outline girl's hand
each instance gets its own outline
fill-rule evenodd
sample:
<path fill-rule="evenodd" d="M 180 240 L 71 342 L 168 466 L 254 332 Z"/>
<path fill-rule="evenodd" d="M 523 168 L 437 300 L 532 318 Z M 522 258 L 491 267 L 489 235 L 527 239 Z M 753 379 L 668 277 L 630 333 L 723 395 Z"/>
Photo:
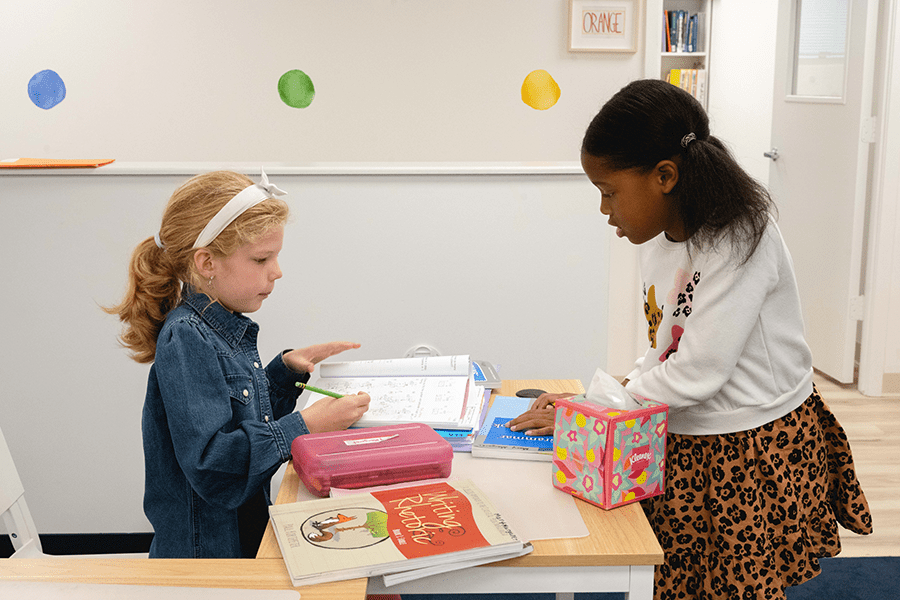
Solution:
<path fill-rule="evenodd" d="M 358 421 L 367 410 L 370 402 L 370 396 L 362 392 L 356 395 L 350 395 L 339 398 L 323 397 L 300 412 L 311 434 L 315 433 L 344 430 Z"/>
<path fill-rule="evenodd" d="M 530 409 L 532 410 L 545 408 L 549 406 L 554 406 L 557 399 L 564 398 L 569 398 L 575 396 L 575 393 L 546 393 L 542 394 L 532 402 Z"/>
<path fill-rule="evenodd" d="M 529 410 L 514 419 L 507 424 L 512 431 L 519 431 L 524 430 L 525 435 L 548 435 L 553 433 L 555 418 L 555 407 L 549 406 L 545 408 Z"/>
<path fill-rule="evenodd" d="M 313 373 L 316 364 L 330 357 L 347 350 L 359 348 L 361 344 L 349 342 L 332 342 L 328 343 L 315 345 L 300 349 L 293 350 L 283 355 L 283 360 L 288 367 L 297 372 L 304 373 Z"/>
<path fill-rule="evenodd" d="M 525 435 L 549 435 L 553 433 L 555 418 L 555 401 L 560 398 L 573 397 L 574 393 L 545 393 L 538 397 L 532 404 L 529 410 L 509 422 L 508 426 L 514 431 L 524 431 Z"/>

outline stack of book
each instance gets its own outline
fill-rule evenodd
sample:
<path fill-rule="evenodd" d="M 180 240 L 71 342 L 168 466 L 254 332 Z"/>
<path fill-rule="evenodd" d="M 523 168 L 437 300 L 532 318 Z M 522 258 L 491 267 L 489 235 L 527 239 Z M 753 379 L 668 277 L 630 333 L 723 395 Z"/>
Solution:
<path fill-rule="evenodd" d="M 671 69 L 668 74 L 667 79 L 668 82 L 686 91 L 695 97 L 701 104 L 705 105 L 706 93 L 707 88 L 706 81 L 707 70 L 703 69 Z"/>
<path fill-rule="evenodd" d="M 484 389 L 480 404 L 477 405 L 477 415 L 475 420 L 471 424 L 471 428 L 461 429 L 456 429 L 436 428 L 435 431 L 445 439 L 451 446 L 455 452 L 471 452 L 474 440 L 482 424 L 486 414 L 486 408 L 489 404 L 491 393 L 491 389 Z M 471 408 L 475 409 L 474 402 Z"/>
<path fill-rule="evenodd" d="M 364 577 L 383 576 L 385 586 L 446 572 L 524 555 L 532 550 L 531 544 L 519 537 L 486 496 L 470 480 L 454 480 L 395 487 L 316 500 L 270 506 L 270 515 L 276 537 L 293 584 L 298 586 Z"/>
<path fill-rule="evenodd" d="M 700 42 L 704 39 L 705 13 L 690 14 L 684 10 L 668 10 L 663 12 L 665 28 L 663 32 L 662 51 L 667 52 L 694 53 L 705 51 Z"/>
<path fill-rule="evenodd" d="M 506 423 L 528 410 L 535 399 L 505 396 L 496 396 L 486 413 L 483 423 L 472 445 L 471 450 L 473 457 L 552 461 L 553 435 L 536 436 L 527 435 L 522 431 L 515 432 L 506 427 Z"/>

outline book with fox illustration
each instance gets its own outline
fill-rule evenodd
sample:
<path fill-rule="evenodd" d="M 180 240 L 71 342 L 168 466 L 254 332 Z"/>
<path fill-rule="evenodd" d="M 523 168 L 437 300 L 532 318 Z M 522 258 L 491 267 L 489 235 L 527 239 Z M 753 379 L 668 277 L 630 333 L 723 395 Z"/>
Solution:
<path fill-rule="evenodd" d="M 404 581 L 431 574 L 522 555 L 530 551 L 530 544 L 518 537 L 485 495 L 470 480 L 454 480 L 308 501 L 270 506 L 270 514 L 276 536 L 294 586 L 356 578 L 403 573 Z"/>

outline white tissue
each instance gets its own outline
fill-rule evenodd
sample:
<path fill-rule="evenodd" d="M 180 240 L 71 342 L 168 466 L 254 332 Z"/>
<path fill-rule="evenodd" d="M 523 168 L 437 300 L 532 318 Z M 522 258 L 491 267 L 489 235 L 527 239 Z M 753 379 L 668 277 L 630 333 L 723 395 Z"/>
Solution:
<path fill-rule="evenodd" d="M 599 368 L 598 368 L 595 373 L 585 395 L 586 400 L 606 407 L 624 410 L 638 409 L 642 407 L 619 382 Z"/>

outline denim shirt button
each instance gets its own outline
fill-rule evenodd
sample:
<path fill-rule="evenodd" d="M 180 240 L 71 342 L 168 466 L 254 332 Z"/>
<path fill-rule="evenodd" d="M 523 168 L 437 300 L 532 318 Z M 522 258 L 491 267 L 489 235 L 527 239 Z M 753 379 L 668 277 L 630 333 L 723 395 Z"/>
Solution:
<path fill-rule="evenodd" d="M 249 391 L 246 389 L 243 390 L 243 395 L 244 397 L 248 397 L 249 395 Z"/>
<path fill-rule="evenodd" d="M 253 364 L 255 368 L 260 368 L 260 366 L 258 362 L 254 362 Z"/>
<path fill-rule="evenodd" d="M 267 415 L 264 416 L 264 420 L 267 424 L 269 421 L 269 416 Z"/>

